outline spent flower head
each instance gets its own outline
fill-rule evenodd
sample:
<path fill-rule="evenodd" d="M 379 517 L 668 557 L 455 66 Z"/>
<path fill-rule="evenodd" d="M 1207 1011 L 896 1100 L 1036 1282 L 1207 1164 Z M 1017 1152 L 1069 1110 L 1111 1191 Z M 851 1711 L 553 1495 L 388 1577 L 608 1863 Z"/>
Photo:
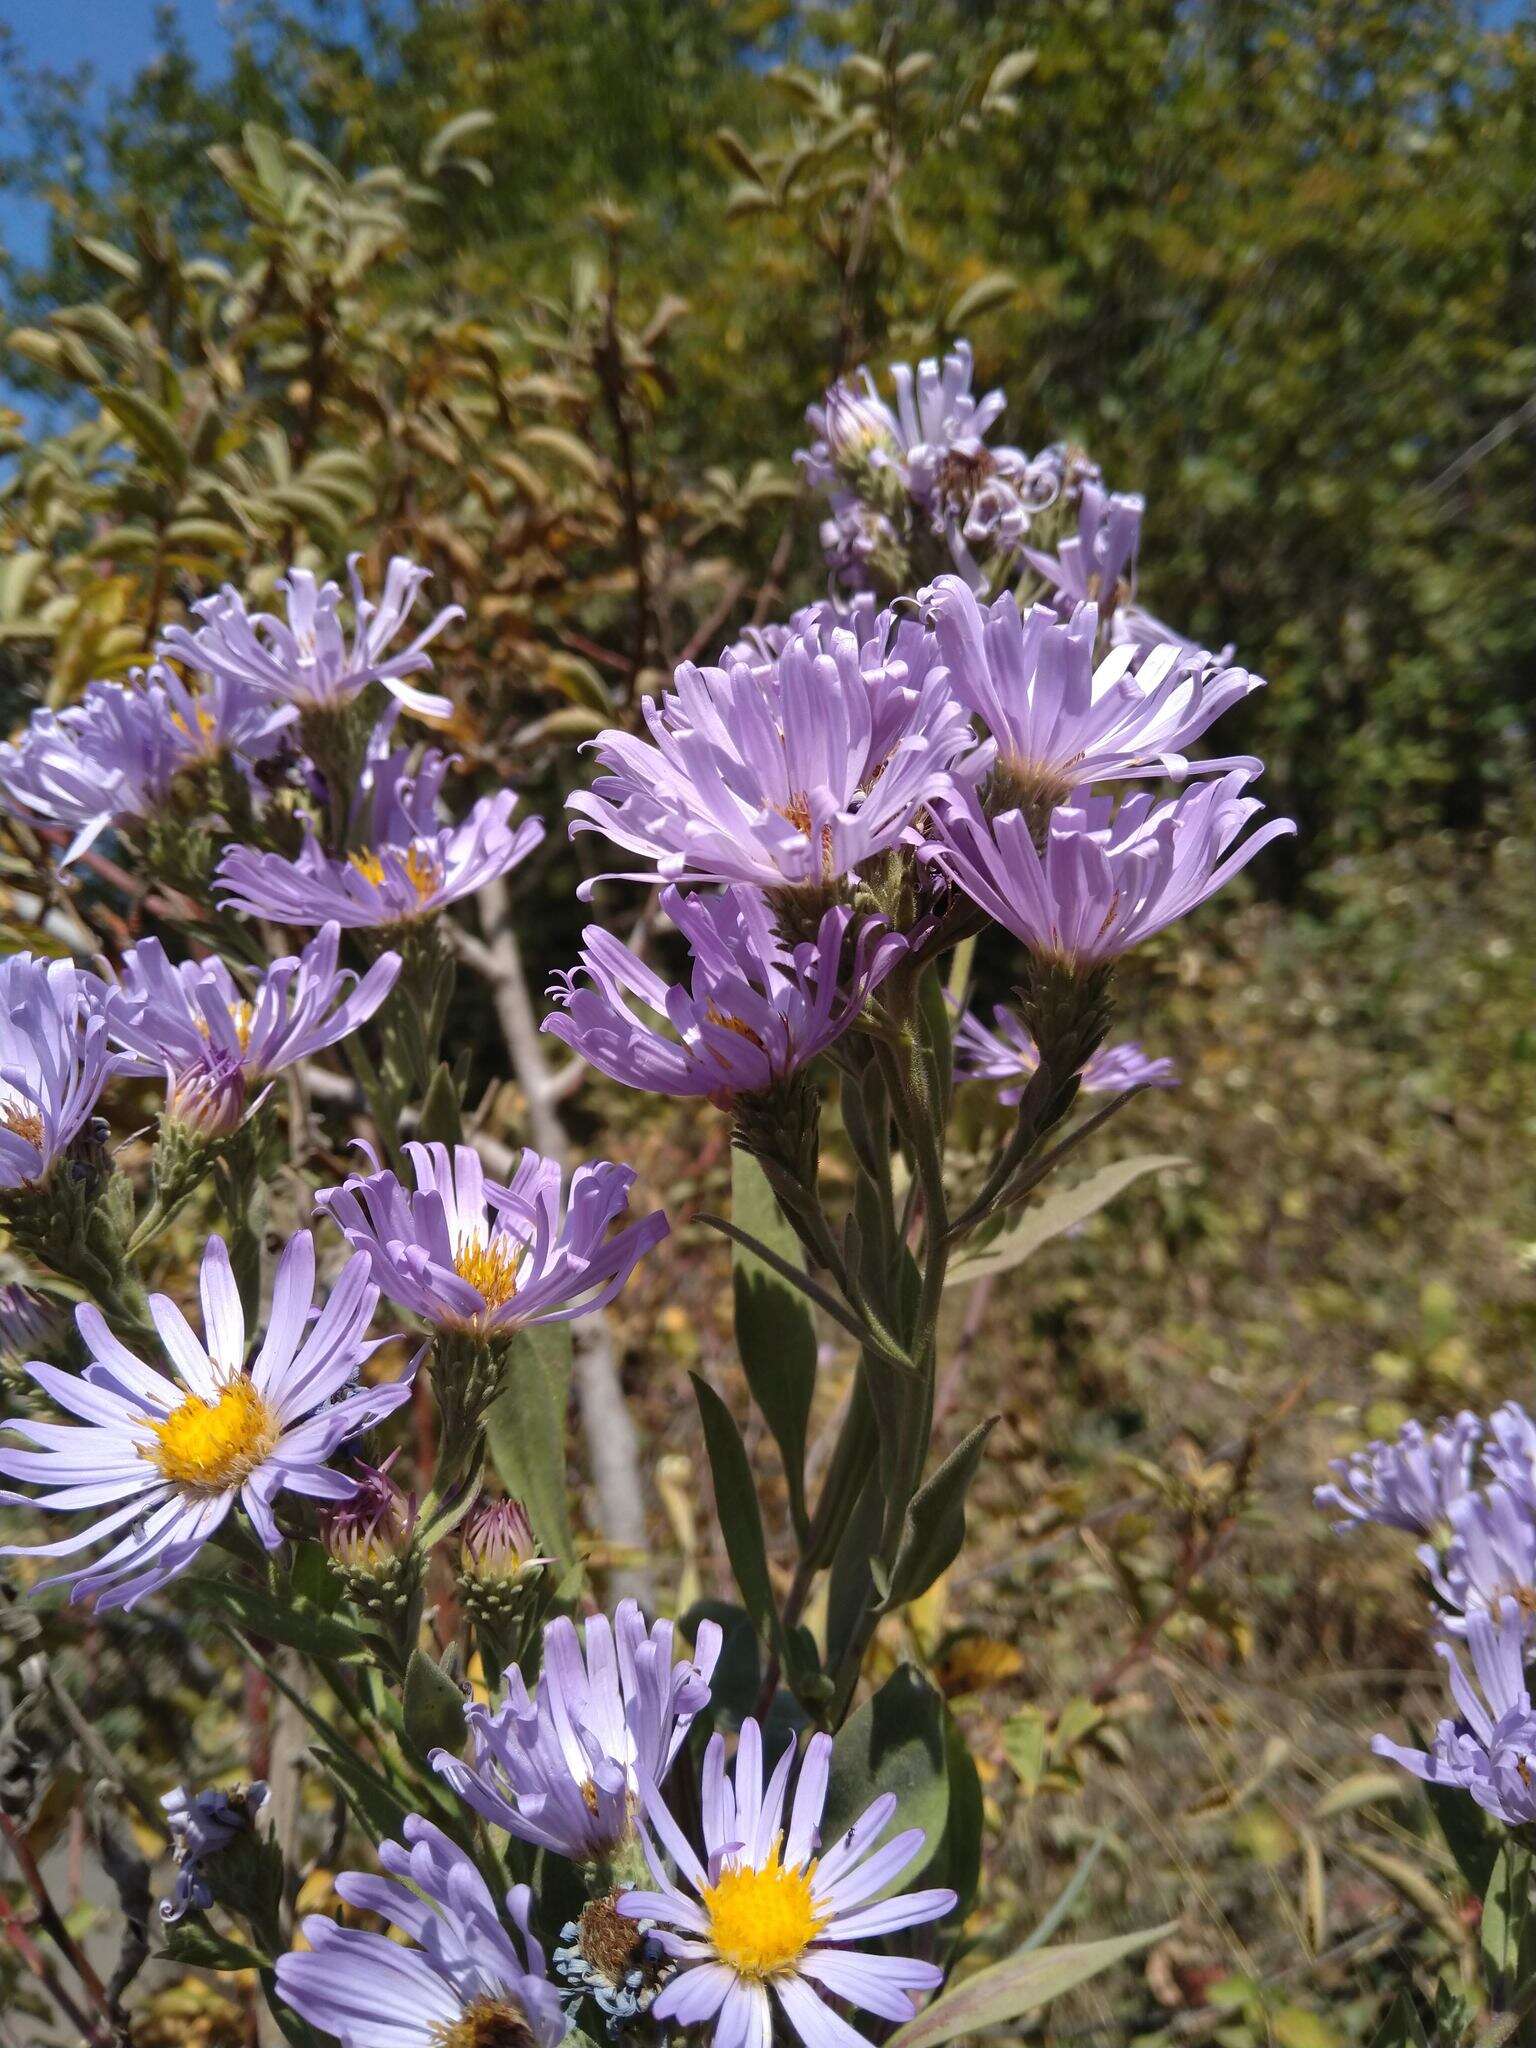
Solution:
<path fill-rule="evenodd" d="M 205 1911 L 215 1902 L 204 1868 L 251 1828 L 268 1795 L 268 1785 L 261 1780 L 231 1789 L 212 1788 L 193 1795 L 180 1786 L 161 1799 L 170 1831 L 176 1874 L 172 1896 L 159 1905 L 163 1922 L 173 1924 L 190 1911 Z"/>
<path fill-rule="evenodd" d="M 1028 1082 L 1039 1067 L 1039 1050 L 1021 1017 L 1007 1006 L 997 1005 L 993 1011 L 994 1027 L 990 1029 L 970 1011 L 957 1018 L 954 1034 L 956 1075 L 1000 1083 L 998 1098 L 1003 1105 L 1017 1105 Z M 1089 1059 L 1078 1077 L 1084 1093 L 1117 1094 L 1141 1087 L 1172 1088 L 1179 1084 L 1173 1060 L 1148 1057 L 1138 1043 L 1126 1042 L 1097 1050 Z"/>

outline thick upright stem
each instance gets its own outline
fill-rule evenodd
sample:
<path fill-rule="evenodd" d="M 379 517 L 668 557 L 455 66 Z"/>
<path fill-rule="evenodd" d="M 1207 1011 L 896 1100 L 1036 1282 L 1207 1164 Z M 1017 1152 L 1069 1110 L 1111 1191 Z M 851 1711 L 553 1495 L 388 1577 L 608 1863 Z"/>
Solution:
<path fill-rule="evenodd" d="M 645 1501 L 640 1478 L 641 1444 L 620 1383 L 610 1326 L 599 1311 L 573 1324 L 574 1375 L 602 1536 L 611 1546 L 643 1555 L 647 1544 Z M 549 1071 L 515 933 L 507 885 L 499 879 L 484 886 L 478 897 L 484 944 L 468 952 L 472 963 L 486 975 L 514 1073 L 527 1099 L 529 1132 L 538 1150 L 568 1166 L 572 1149 L 558 1109 L 559 1089 Z M 618 1569 L 609 1576 L 614 1593 L 649 1601 L 655 1592 L 651 1575 L 643 1565 Z"/>

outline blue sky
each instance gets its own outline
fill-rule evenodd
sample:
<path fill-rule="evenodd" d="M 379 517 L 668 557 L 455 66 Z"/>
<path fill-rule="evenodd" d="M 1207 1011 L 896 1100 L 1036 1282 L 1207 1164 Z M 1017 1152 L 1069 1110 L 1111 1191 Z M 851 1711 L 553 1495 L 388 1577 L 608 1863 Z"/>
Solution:
<path fill-rule="evenodd" d="M 23 62 L 68 73 L 88 64 L 93 75 L 93 99 L 99 101 L 109 88 L 129 81 L 152 51 L 156 0 L 0 0 L 0 21 L 8 29 Z M 220 0 L 182 0 L 178 9 L 187 41 L 200 65 L 216 73 L 222 65 L 227 43 Z M 36 256 L 43 246 L 43 206 L 7 194 L 0 198 L 0 239 L 23 262 Z"/>

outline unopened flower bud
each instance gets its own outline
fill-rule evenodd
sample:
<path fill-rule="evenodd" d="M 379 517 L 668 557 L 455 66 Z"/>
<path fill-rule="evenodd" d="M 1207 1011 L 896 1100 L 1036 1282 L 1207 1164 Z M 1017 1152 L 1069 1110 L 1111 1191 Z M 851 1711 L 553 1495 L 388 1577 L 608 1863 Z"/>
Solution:
<path fill-rule="evenodd" d="M 210 1049 L 204 1056 L 180 1072 L 169 1075 L 166 1120 L 197 1139 L 214 1140 L 230 1135 L 243 1121 L 247 1104 L 247 1084 L 243 1062 L 239 1055 Z"/>
<path fill-rule="evenodd" d="M 393 1455 L 383 1468 L 357 1464 L 358 1490 L 351 1499 L 328 1512 L 322 1522 L 322 1539 L 330 1561 L 354 1603 L 368 1613 L 387 1614 L 407 1606 L 420 1571 L 413 1541 L 419 1505 L 413 1495 L 401 1489 L 388 1474 Z"/>
<path fill-rule="evenodd" d="M 474 1509 L 465 1524 L 461 1544 L 460 1574 L 464 1579 L 492 1585 L 515 1586 L 523 1582 L 529 1573 L 549 1561 L 536 1554 L 535 1538 L 526 1509 L 516 1499 L 486 1500 Z"/>

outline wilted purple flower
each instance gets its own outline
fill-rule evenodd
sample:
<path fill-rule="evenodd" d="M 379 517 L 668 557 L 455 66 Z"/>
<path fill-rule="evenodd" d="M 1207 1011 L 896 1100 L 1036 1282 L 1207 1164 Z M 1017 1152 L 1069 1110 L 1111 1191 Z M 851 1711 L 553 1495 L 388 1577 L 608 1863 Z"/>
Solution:
<path fill-rule="evenodd" d="M 998 746 L 998 777 L 1025 801 L 1057 802 L 1086 784 L 1137 777 L 1209 774 L 1241 768 L 1256 775 L 1261 764 L 1247 756 L 1190 763 L 1185 750 L 1227 709 L 1264 685 L 1262 679 L 1241 669 L 1213 670 L 1188 662 L 1173 645 L 1155 648 L 1132 673 L 1136 649 L 1116 646 L 1095 669 L 1096 609 L 1085 603 L 1064 623 L 1049 607 L 1035 606 L 1022 616 L 1012 591 L 982 605 L 960 578 L 943 577 L 930 592 L 939 650 L 956 696 L 981 719 Z"/>
<path fill-rule="evenodd" d="M 603 1306 L 621 1292 L 637 1262 L 669 1232 L 664 1214 L 656 1210 L 623 1228 L 634 1169 L 604 1160 L 576 1167 L 562 1211 L 562 1172 L 557 1162 L 525 1149 L 509 1183 L 489 1179 L 473 1147 L 411 1142 L 404 1147 L 416 1176 L 412 1193 L 387 1169 L 352 1177 L 342 1187 L 318 1191 L 315 1204 L 336 1222 L 355 1249 L 368 1255 L 375 1280 L 388 1298 L 436 1327 L 501 1334 L 526 1325 L 571 1320 Z"/>
<path fill-rule="evenodd" d="M 1006 1106 L 1018 1103 L 1029 1078 L 1039 1069 L 1038 1049 L 1020 1016 L 1000 1004 L 993 1009 L 994 1029 L 989 1029 L 971 1012 L 956 1021 L 954 1041 L 956 1071 L 961 1077 L 1003 1082 L 997 1099 Z M 1138 1087 L 1172 1088 L 1179 1084 L 1174 1064 L 1170 1058 L 1150 1059 L 1135 1041 L 1098 1049 L 1083 1067 L 1079 1081 L 1084 1092 L 1119 1094 Z"/>
<path fill-rule="evenodd" d="M 1070 608 L 1092 601 L 1107 614 L 1132 595 L 1145 500 L 1140 494 L 1107 492 L 1097 479 L 1084 479 L 1078 490 L 1078 531 L 1061 541 L 1056 557 L 1030 548 L 1024 551 L 1029 564 L 1050 583 L 1057 596 Z"/>
<path fill-rule="evenodd" d="M 606 1861 L 630 1837 L 640 1785 L 663 1779 L 697 1714 L 710 1702 L 709 1682 L 724 1639 L 717 1623 L 700 1622 L 693 1661 L 675 1661 L 673 1624 L 658 1620 L 648 1632 L 636 1602 L 621 1601 L 611 1624 L 603 1614 L 587 1617 L 583 1638 L 570 1618 L 559 1617 L 545 1627 L 542 1672 L 536 1696 L 531 1698 L 518 1668 L 506 1670 L 502 1704 L 494 1711 L 475 1704 L 465 1709 L 474 1753 L 468 1766 L 442 1749 L 432 1755 L 433 1766 L 475 1811 L 507 1832 L 577 1863 Z"/>
<path fill-rule="evenodd" d="M 982 772 L 990 761 L 930 652 L 919 677 L 898 659 L 866 666 L 854 634 L 832 626 L 809 636 L 790 635 L 774 659 L 706 669 L 687 662 L 677 670 L 674 691 L 643 706 L 652 741 L 610 730 L 594 742 L 606 774 L 568 799 L 572 833 L 594 829 L 655 864 L 632 879 L 824 889 L 902 839 L 923 807 Z"/>
<path fill-rule="evenodd" d="M 806 420 L 815 437 L 811 449 L 797 452 L 795 459 L 812 488 L 835 490 L 860 480 L 868 469 L 888 468 L 900 472 L 905 451 L 905 435 L 892 410 L 879 395 L 870 371 L 863 367 L 852 376 L 838 380 L 826 392 L 822 400 L 807 407 Z"/>
<path fill-rule="evenodd" d="M 106 988 L 97 976 L 67 961 L 42 959 L 20 952 L 0 959 L 0 1192 L 41 1183 L 90 1118 L 105 1083 L 124 1063 L 109 1050 L 107 1024 L 103 1009 Z"/>
<path fill-rule="evenodd" d="M 418 1945 L 409 1948 L 376 1932 L 342 1926 L 324 1916 L 310 1915 L 300 1924 L 308 1949 L 283 1955 L 277 1965 L 277 1990 L 294 2012 L 348 2048 L 555 2048 L 567 2027 L 557 1991 L 545 1976 L 545 1953 L 531 1930 L 532 1893 L 527 1885 L 514 1885 L 505 1897 L 518 1942 L 506 1930 L 488 1887 L 470 1857 L 430 1821 L 411 1815 L 403 1822 L 404 1844 L 384 1841 L 377 1852 L 386 1878 L 343 1872 L 335 1888 L 346 1904 L 383 1917 Z"/>
<path fill-rule="evenodd" d="M 831 574 L 848 589 L 858 591 L 873 589 L 881 565 L 895 565 L 902 560 L 899 537 L 886 514 L 844 494 L 836 495 L 829 516 L 819 524 L 819 541 Z"/>
<path fill-rule="evenodd" d="M 332 857 L 311 834 L 293 860 L 238 845 L 225 852 L 214 880 L 223 904 L 251 915 L 300 926 L 334 922 L 344 929 L 391 929 L 426 919 L 518 865 L 543 840 L 545 825 L 532 817 L 514 829 L 510 821 L 519 797 L 508 789 L 478 800 L 460 825 L 441 825 L 437 806 L 448 758 L 429 749 L 415 772 L 410 770 L 408 748 L 373 761 L 364 795 L 369 839 L 344 858 Z"/>
<path fill-rule="evenodd" d="M 205 1910 L 213 1904 L 213 1894 L 203 1874 L 203 1865 L 228 1847 L 240 1835 L 249 1831 L 269 1792 L 266 1782 L 258 1781 L 230 1790 L 212 1788 L 192 1796 L 181 1786 L 162 1798 L 177 1868 L 173 1896 L 160 1904 L 161 1918 L 172 1925 L 190 1911 Z"/>
<path fill-rule="evenodd" d="M 1490 1440 L 1484 1443 L 1483 1458 L 1489 1471 L 1531 1514 L 1536 1515 L 1536 1425 L 1518 1402 L 1510 1401 L 1494 1411 L 1487 1421 Z"/>
<path fill-rule="evenodd" d="M 837 906 L 824 913 L 815 941 L 788 947 L 778 935 L 766 901 L 758 891 L 736 887 L 715 895 L 685 895 L 667 888 L 660 904 L 690 945 L 691 967 L 688 985 L 668 984 L 601 925 L 587 926 L 579 967 L 559 975 L 549 994 L 564 1007 L 542 1026 L 604 1073 L 626 1085 L 677 1096 L 703 1096 L 718 1104 L 774 1088 L 832 1043 L 855 1022 L 867 997 L 904 957 L 908 942 L 873 919 L 862 923 L 846 978 L 840 975 L 844 944 L 855 913 Z M 637 1016 L 629 1000 L 634 997 L 653 1018 Z"/>
<path fill-rule="evenodd" d="M 936 1964 L 880 1954 L 853 1954 L 848 1946 L 941 1918 L 955 1907 L 957 1895 L 946 1887 L 881 1897 L 922 1852 L 926 1838 L 922 1828 L 906 1830 L 875 1850 L 899 1803 L 892 1792 L 876 1798 L 847 1832 L 823 1852 L 821 1826 L 834 1744 L 825 1732 L 809 1738 L 785 1829 L 785 1806 L 796 1745 L 787 1744 L 765 1787 L 759 1724 L 750 1718 L 742 1723 L 733 1777 L 726 1775 L 724 1736 L 712 1736 L 703 1762 L 701 1807 L 704 1861 L 664 1805 L 654 1773 L 642 1774 L 640 1788 L 648 1828 L 642 1835 L 657 1890 L 628 1890 L 617 1903 L 620 1914 L 657 1923 L 655 1937 L 682 1966 L 651 2007 L 652 2016 L 691 2029 L 715 2020 L 715 2048 L 767 2043 L 775 2037 L 775 2003 L 805 2048 L 848 2048 L 862 2038 L 822 2001 L 828 1994 L 895 2023 L 913 2018 L 917 1992 L 938 1988 L 944 1973 Z M 669 1879 L 651 1830 L 671 1857 L 693 1897 Z"/>
<path fill-rule="evenodd" d="M 174 1087 L 179 1076 L 202 1069 L 211 1053 L 233 1063 L 247 1083 L 255 1083 L 350 1036 L 380 1008 L 401 970 L 398 954 L 385 951 L 363 976 L 338 966 L 339 926 L 332 921 L 297 955 L 274 961 L 249 994 L 217 956 L 172 965 L 158 939 L 147 939 L 125 951 L 120 982 L 107 993 L 106 1008 L 112 1038 L 147 1072 L 165 1071 Z"/>
<path fill-rule="evenodd" d="M 1464 1634 L 1467 1616 L 1482 1610 L 1497 1615 L 1510 1605 L 1519 1613 L 1527 1629 L 1536 1615 L 1536 1523 L 1527 1507 L 1501 1485 L 1496 1484 L 1481 1492 L 1465 1492 L 1448 1504 L 1451 1539 L 1442 1549 L 1428 1542 L 1417 1553 L 1441 1602 L 1449 1612 L 1442 1617 L 1445 1627 L 1454 1634 Z"/>
<path fill-rule="evenodd" d="M 1044 856 L 1037 851 L 1024 812 L 1014 809 L 988 821 L 973 793 L 962 790 L 936 810 L 938 837 L 924 852 L 987 913 L 1042 957 L 1079 972 L 1116 957 L 1206 901 L 1273 839 L 1296 831 L 1291 819 L 1275 819 L 1237 843 L 1244 826 L 1264 806 L 1242 793 L 1251 777 L 1236 769 L 1160 802 L 1140 791 L 1115 802 L 1080 790 L 1051 813 Z"/>
<path fill-rule="evenodd" d="M 223 1239 L 209 1238 L 200 1267 L 205 1341 L 200 1341 L 170 1297 L 151 1295 L 149 1306 L 175 1379 L 153 1369 L 123 1347 L 94 1305 L 80 1305 L 75 1318 L 94 1362 L 79 1376 L 33 1361 L 28 1373 L 59 1405 L 89 1425 L 78 1429 L 12 1416 L 4 1427 L 39 1448 L 0 1452 L 0 1475 L 44 1487 L 37 1496 L 0 1493 L 0 1502 L 56 1510 L 111 1510 L 82 1530 L 48 1545 L 4 1545 L 0 1555 L 70 1556 L 123 1529 L 128 1532 L 92 1564 L 41 1583 L 71 1582 L 73 1600 L 96 1594 L 98 1607 L 130 1607 L 188 1566 L 240 1500 L 263 1546 L 274 1550 L 282 1542 L 271 1504 L 283 1489 L 318 1499 L 346 1500 L 357 1485 L 327 1465 L 340 1443 L 371 1427 L 409 1399 L 414 1365 L 394 1383 L 351 1391 L 361 1364 L 386 1340 L 366 1336 L 378 1297 L 362 1257 L 351 1260 L 314 1322 L 314 1242 L 306 1230 L 291 1239 L 278 1262 L 268 1329 L 251 1369 L 245 1370 L 245 1316 Z"/>
<path fill-rule="evenodd" d="M 1394 1442 L 1375 1441 L 1348 1457 L 1330 1463 L 1336 1482 L 1316 1488 L 1313 1498 L 1318 1509 L 1343 1515 L 1333 1528 L 1342 1535 L 1363 1524 L 1373 1523 L 1422 1536 L 1439 1536 L 1447 1529 L 1452 1505 L 1471 1491 L 1473 1459 L 1484 1429 L 1481 1419 L 1465 1410 L 1451 1420 L 1441 1419 L 1429 1433 L 1416 1420 L 1405 1423 Z"/>
<path fill-rule="evenodd" d="M 1429 1752 L 1406 1748 L 1379 1734 L 1372 1738 L 1372 1750 L 1429 1783 L 1467 1792 L 1479 1806 L 1509 1827 L 1536 1822 L 1536 1718 L 1523 1669 L 1523 1631 L 1519 1615 L 1510 1609 L 1499 1621 L 1480 1611 L 1467 1620 L 1466 1639 L 1481 1696 L 1468 1678 L 1453 1647 L 1437 1643 L 1435 1652 L 1447 1662 L 1450 1686 L 1461 1717 L 1441 1720 Z"/>
<path fill-rule="evenodd" d="M 380 682 L 399 702 L 421 715 L 444 719 L 452 714 L 451 700 L 412 687 L 403 678 L 432 669 L 426 647 L 449 624 L 463 616 L 462 607 L 445 607 L 408 645 L 392 655 L 387 651 L 403 627 L 431 573 L 401 556 L 390 560 L 382 597 L 376 604 L 366 596 L 357 568 L 361 554 L 348 561 L 354 628 L 349 642 L 339 616 L 343 593 L 334 581 L 318 585 L 311 571 L 295 567 L 276 586 L 286 595 L 287 620 L 265 613 L 248 613 L 243 597 L 231 586 L 191 606 L 201 623 L 195 631 L 172 625 L 160 644 L 160 652 L 216 679 L 255 687 L 267 697 L 305 709 L 334 709 L 349 702 L 371 682 Z"/>

